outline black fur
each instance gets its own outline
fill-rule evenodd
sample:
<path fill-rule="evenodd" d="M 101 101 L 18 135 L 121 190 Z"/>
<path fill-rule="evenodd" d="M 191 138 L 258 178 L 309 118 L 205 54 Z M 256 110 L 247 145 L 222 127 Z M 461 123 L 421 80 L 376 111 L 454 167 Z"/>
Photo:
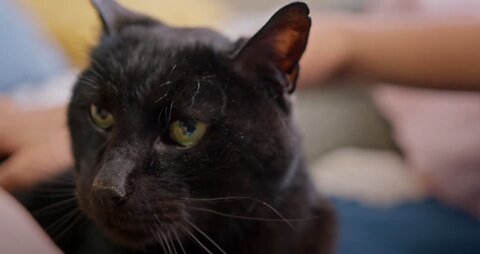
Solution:
<path fill-rule="evenodd" d="M 68 113 L 75 161 L 76 197 L 81 211 L 88 219 L 72 229 L 57 242 L 68 253 L 167 253 L 174 248 L 180 254 L 182 246 L 188 253 L 207 253 L 205 248 L 214 253 L 244 254 L 259 253 L 291 254 L 296 253 L 330 253 L 332 249 L 334 217 L 328 205 L 317 194 L 306 173 L 299 134 L 291 115 L 292 104 L 291 99 L 298 69 L 297 63 L 305 47 L 310 21 L 306 4 L 295 3 L 281 9 L 259 33 L 246 43 L 236 43 L 209 29 L 175 28 L 122 8 L 112 1 L 95 1 L 104 25 L 104 33 L 98 46 L 92 52 L 90 65 L 80 76 L 75 86 Z M 198 145 L 184 149 L 174 144 L 168 136 L 168 127 L 172 121 L 185 118 L 197 119 L 210 124 L 208 130 Z M 92 103 L 110 112 L 115 116 L 115 124 L 110 131 L 101 131 L 93 126 L 89 114 Z M 45 198 L 27 201 L 30 209 L 45 205 Z M 38 217 L 44 226 L 58 218 L 54 216 Z M 107 189 L 94 188 L 94 181 L 100 179 Z M 190 234 L 194 234 L 205 247 L 200 246 Z M 49 203 L 58 201 L 47 197 Z"/>

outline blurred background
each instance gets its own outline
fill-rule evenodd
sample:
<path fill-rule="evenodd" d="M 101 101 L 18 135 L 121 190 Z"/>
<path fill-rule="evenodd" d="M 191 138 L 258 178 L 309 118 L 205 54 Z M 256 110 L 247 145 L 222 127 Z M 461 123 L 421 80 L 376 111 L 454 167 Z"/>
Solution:
<path fill-rule="evenodd" d="M 401 88 L 386 86 L 367 89 L 365 85 L 347 81 L 332 81 L 332 85 L 315 90 L 298 91 L 297 114 L 304 137 L 306 152 L 312 175 L 322 193 L 330 198 L 338 211 L 340 222 L 339 254 L 391 253 L 480 254 L 480 95 Z M 0 92 L 8 94 L 27 107 L 50 106 L 62 104 L 68 100 L 71 87 L 78 71 L 88 64 L 88 53 L 97 39 L 100 28 L 95 12 L 87 0 L 0 0 Z M 290 1 L 280 0 L 227 0 L 126 0 L 120 1 L 131 8 L 151 15 L 173 25 L 200 26 L 212 27 L 233 38 L 252 35 L 277 9 Z M 381 15 L 414 14 L 448 16 L 466 13 L 480 14 L 480 0 L 306 0 L 315 15 L 342 13 Z"/>

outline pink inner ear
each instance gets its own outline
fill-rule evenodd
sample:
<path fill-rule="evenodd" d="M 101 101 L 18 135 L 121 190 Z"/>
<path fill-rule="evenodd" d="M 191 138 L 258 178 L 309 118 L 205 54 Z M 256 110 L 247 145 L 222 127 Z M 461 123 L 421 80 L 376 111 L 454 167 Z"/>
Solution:
<path fill-rule="evenodd" d="M 250 39 L 236 57 L 236 61 L 241 68 L 250 69 L 255 69 L 251 66 L 270 64 L 274 64 L 279 70 L 288 75 L 294 75 L 290 78 L 294 81 L 296 76 L 295 71 L 298 63 L 306 47 L 311 23 L 308 7 L 304 4 L 299 3 L 295 3 L 286 6 L 273 15 L 273 16 L 261 30 Z"/>
<path fill-rule="evenodd" d="M 300 13 L 294 12 L 296 13 L 291 13 L 283 20 L 274 25 L 275 28 L 271 31 L 273 34 L 273 41 L 272 46 L 278 58 L 277 66 L 286 73 L 292 72 L 300 59 L 306 47 L 310 29 L 311 21 L 309 17 L 304 15 L 297 15 Z"/>
<path fill-rule="evenodd" d="M 299 59 L 303 51 L 303 49 L 300 50 L 296 49 L 297 45 L 301 39 L 301 35 L 298 31 L 292 30 L 286 30 L 278 34 L 275 41 L 273 45 L 276 52 L 280 59 L 279 66 L 283 71 L 287 73 L 291 72 L 296 63 Z"/>

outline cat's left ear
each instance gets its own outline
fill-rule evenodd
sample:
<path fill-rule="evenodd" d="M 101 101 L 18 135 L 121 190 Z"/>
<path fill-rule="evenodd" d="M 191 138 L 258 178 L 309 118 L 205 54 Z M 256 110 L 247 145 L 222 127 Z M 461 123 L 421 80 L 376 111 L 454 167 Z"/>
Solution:
<path fill-rule="evenodd" d="M 136 24 L 148 25 L 161 23 L 145 15 L 140 14 L 133 11 L 129 10 L 118 3 L 114 0 L 91 0 L 92 3 L 101 19 L 103 27 L 104 34 L 109 35 L 113 35 L 121 31 L 125 27 L 129 25 Z"/>
<path fill-rule="evenodd" d="M 299 69 L 298 63 L 306 47 L 311 25 L 311 20 L 309 16 L 309 9 L 305 3 L 297 2 L 288 5 L 277 11 L 261 30 L 250 39 L 235 57 L 234 61 L 236 66 L 244 70 L 251 70 L 259 72 L 270 72 L 272 67 L 284 77 L 284 91 L 291 93 L 295 90 Z"/>

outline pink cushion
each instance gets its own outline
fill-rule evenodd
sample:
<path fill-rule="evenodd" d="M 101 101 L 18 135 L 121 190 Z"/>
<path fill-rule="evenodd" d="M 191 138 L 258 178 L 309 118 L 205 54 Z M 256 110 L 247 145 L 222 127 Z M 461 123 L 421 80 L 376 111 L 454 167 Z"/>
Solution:
<path fill-rule="evenodd" d="M 405 154 L 408 165 L 426 176 L 434 195 L 447 202 L 456 206 L 464 208 L 480 217 L 480 92 L 463 92 L 441 91 L 389 86 L 385 85 L 374 90 L 374 98 L 380 110 L 391 122 L 395 138 L 397 142 Z"/>

